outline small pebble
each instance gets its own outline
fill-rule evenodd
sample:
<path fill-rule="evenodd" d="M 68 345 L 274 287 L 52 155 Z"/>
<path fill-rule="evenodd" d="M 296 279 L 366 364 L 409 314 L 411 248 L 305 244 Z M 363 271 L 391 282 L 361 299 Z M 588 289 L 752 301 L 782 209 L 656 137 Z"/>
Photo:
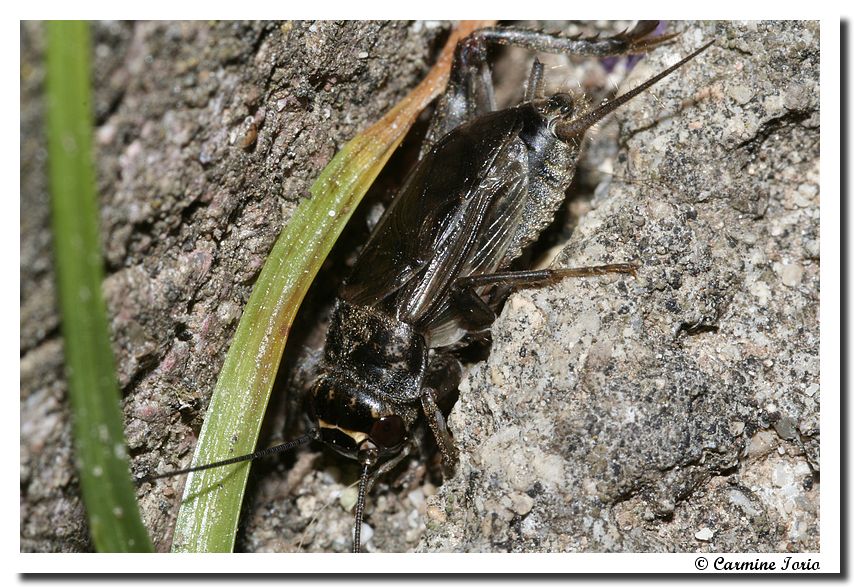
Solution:
<path fill-rule="evenodd" d="M 737 85 L 739 86 L 730 87 L 727 93 L 739 104 L 744 104 L 748 102 L 753 97 L 753 93 L 749 87 L 742 85 Z"/>
<path fill-rule="evenodd" d="M 363 522 L 361 526 L 360 542 L 363 547 L 370 542 L 374 534 L 374 531 L 372 527 L 366 523 Z"/>
<path fill-rule="evenodd" d="M 707 542 L 711 540 L 714 535 L 714 531 L 707 527 L 704 527 L 695 533 L 695 538 L 698 540 Z"/>
<path fill-rule="evenodd" d="M 801 282 L 804 271 L 803 267 L 797 264 L 787 264 L 783 266 L 783 268 L 781 273 L 782 283 L 788 287 L 796 287 Z"/>
<path fill-rule="evenodd" d="M 775 430 L 780 437 L 786 440 L 791 440 L 797 437 L 796 427 L 798 423 L 790 417 L 786 416 L 787 417 L 780 418 L 774 425 Z"/>
<path fill-rule="evenodd" d="M 534 501 L 531 497 L 523 493 L 516 493 L 510 496 L 511 504 L 511 510 L 518 515 L 523 516 L 529 513 L 533 507 Z"/>
<path fill-rule="evenodd" d="M 791 476 L 785 465 L 782 463 L 778 463 L 772 472 L 772 482 L 775 486 L 780 487 L 784 487 L 791 482 Z"/>
<path fill-rule="evenodd" d="M 358 490 L 354 487 L 350 487 L 341 491 L 339 498 L 339 502 L 345 511 L 352 511 L 355 506 L 358 499 Z"/>
<path fill-rule="evenodd" d="M 447 522 L 447 516 L 443 508 L 433 505 L 428 505 L 426 512 L 428 518 L 432 521 L 441 524 Z"/>
<path fill-rule="evenodd" d="M 408 498 L 411 503 L 417 508 L 421 508 L 425 502 L 424 494 L 419 487 L 408 494 Z"/>

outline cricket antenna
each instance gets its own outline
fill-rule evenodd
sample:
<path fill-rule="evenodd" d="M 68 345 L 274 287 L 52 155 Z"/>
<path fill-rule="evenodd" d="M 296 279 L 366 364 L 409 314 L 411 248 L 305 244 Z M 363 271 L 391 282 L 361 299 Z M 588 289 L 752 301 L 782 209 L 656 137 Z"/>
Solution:
<path fill-rule="evenodd" d="M 714 39 L 675 64 L 635 88 L 616 98 L 604 102 L 594 110 L 577 119 L 573 120 L 558 122 L 554 128 L 555 135 L 562 140 L 581 139 L 585 131 L 607 115 L 673 72 L 681 67 L 701 53 L 714 43 Z"/>
<path fill-rule="evenodd" d="M 361 543 L 361 529 L 363 518 L 365 497 L 367 488 L 370 470 L 376 464 L 378 456 L 378 449 L 369 439 L 360 444 L 358 457 L 361 467 L 361 471 L 358 490 L 358 494 L 355 511 L 353 553 L 360 553 Z"/>
<path fill-rule="evenodd" d="M 248 461 L 288 451 L 308 442 L 316 438 L 316 433 L 312 430 L 301 436 L 288 442 L 267 448 L 259 450 L 250 454 L 243 455 L 211 463 L 168 472 L 164 473 L 146 476 L 141 478 L 136 481 L 137 485 L 158 479 L 180 475 L 219 467 L 241 462 Z"/>

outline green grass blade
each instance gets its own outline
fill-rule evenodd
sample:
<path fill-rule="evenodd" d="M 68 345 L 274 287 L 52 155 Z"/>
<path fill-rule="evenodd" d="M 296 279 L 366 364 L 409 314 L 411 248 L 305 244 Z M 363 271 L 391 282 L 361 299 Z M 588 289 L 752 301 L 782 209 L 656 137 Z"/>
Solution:
<path fill-rule="evenodd" d="M 218 379 L 197 444 L 193 465 L 204 464 L 253 451 L 290 327 L 297 310 L 310 284 L 356 206 L 421 111 L 446 86 L 453 50 L 458 39 L 483 23 L 474 22 L 461 25 L 452 35 L 436 65 L 425 80 L 376 124 L 352 140 L 336 155 L 311 188 L 312 198 L 302 203 L 280 235 L 263 268 L 242 316 Z M 173 539 L 173 552 L 230 552 L 233 548 L 249 466 L 245 463 L 191 474 L 187 481 Z"/>
<path fill-rule="evenodd" d="M 90 44 L 88 23 L 76 21 L 47 22 L 47 82 L 48 124 L 47 128 L 53 235 L 67 379 L 73 415 L 76 453 L 81 485 L 92 537 L 97 550 L 103 552 L 151 552 L 152 546 L 141 520 L 127 460 L 120 403 L 104 301 L 101 294 L 102 266 L 98 229 L 98 210 L 91 148 L 93 124 L 90 78 Z"/>

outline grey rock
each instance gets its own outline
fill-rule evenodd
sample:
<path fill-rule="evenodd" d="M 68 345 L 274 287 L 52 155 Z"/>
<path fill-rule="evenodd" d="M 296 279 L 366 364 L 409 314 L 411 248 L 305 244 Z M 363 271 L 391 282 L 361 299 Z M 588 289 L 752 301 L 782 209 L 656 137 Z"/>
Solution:
<path fill-rule="evenodd" d="M 618 112 L 620 148 L 609 189 L 600 189 L 556 263 L 565 266 L 634 261 L 640 265 L 637 278 L 614 277 L 572 281 L 513 295 L 493 328 L 493 348 L 487 361 L 471 367 L 450 422 L 461 448 L 461 467 L 428 503 L 444 513 L 442 524 L 429 524 L 420 551 L 808 551 L 818 548 L 818 483 L 804 482 L 818 471 L 818 404 L 814 390 L 819 381 L 818 260 L 806 241 L 819 238 L 818 178 L 818 23 L 762 23 L 678 24 L 685 31 L 678 41 L 647 56 L 631 75 L 636 84 L 708 39 L 716 38 L 716 46 Z M 534 496 L 532 512 L 508 519 L 497 505 L 520 490 Z M 746 454 L 746 446 L 770 429 L 770 448 Z M 795 279 L 787 267 L 796 264 L 803 272 Z M 726 480 L 739 478 L 737 489 Z"/>

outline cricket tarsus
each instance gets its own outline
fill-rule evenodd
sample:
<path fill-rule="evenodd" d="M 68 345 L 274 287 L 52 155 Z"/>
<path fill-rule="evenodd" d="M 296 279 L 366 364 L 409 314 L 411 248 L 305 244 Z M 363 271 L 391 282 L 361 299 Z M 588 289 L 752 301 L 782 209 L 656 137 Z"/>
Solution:
<path fill-rule="evenodd" d="M 314 439 L 317 435 L 312 432 L 309 432 L 291 441 L 256 451 L 252 453 L 193 467 L 171 471 L 164 473 L 146 476 L 137 480 L 137 485 L 159 479 L 191 473 L 257 459 L 288 451 L 293 449 Z"/>
<path fill-rule="evenodd" d="M 524 96 L 524 101 L 531 101 L 542 96 L 544 92 L 544 66 L 535 56 Z"/>

